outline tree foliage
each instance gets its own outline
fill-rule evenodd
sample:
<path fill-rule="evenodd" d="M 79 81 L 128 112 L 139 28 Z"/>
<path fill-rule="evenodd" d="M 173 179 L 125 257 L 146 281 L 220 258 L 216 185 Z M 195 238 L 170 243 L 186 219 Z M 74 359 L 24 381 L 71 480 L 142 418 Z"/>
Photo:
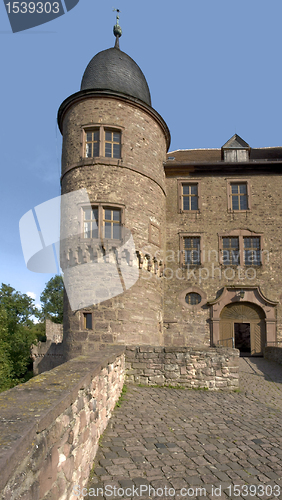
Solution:
<path fill-rule="evenodd" d="M 40 297 L 41 302 L 42 306 L 42 312 L 44 316 L 44 319 L 49 318 L 55 323 L 63 323 L 63 302 L 64 288 L 62 276 L 57 275 L 48 281 Z"/>
<path fill-rule="evenodd" d="M 42 311 L 37 309 L 32 298 L 13 289 L 10 285 L 2 284 L 0 288 L 0 392 L 28 380 L 32 375 L 32 362 L 30 356 L 30 351 L 31 345 L 39 340 L 45 340 L 45 319 L 48 318 L 57 323 L 62 323 L 63 319 L 63 281 L 61 276 L 56 276 L 48 281 L 41 295 Z M 34 318 L 38 318 L 39 322 L 35 323 Z"/>
<path fill-rule="evenodd" d="M 12 370 L 9 354 L 9 341 L 8 337 L 7 316 L 4 307 L 0 304 L 0 393 L 4 390 L 11 388 Z"/>
<path fill-rule="evenodd" d="M 0 288 L 0 375 L 1 379 L 0 386 L 0 390 L 4 390 L 10 388 L 18 383 L 26 381 L 30 376 L 29 370 L 31 366 L 30 351 L 31 344 L 37 341 L 37 336 L 32 317 L 39 317 L 39 313 L 34 304 L 34 300 L 25 294 L 18 292 L 9 285 L 2 284 Z"/>

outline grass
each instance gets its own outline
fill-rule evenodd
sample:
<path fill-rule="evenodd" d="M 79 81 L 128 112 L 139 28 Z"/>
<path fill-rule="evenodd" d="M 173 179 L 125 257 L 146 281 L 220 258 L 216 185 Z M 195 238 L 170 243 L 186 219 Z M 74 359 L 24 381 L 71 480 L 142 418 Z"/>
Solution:
<path fill-rule="evenodd" d="M 120 407 L 122 402 L 125 400 L 125 397 L 124 397 L 127 392 L 127 387 L 128 386 L 124 385 L 123 386 L 120 397 L 119 398 L 116 404 L 116 407 Z"/>
<path fill-rule="evenodd" d="M 187 387 L 179 385 L 174 386 L 169 384 L 170 385 L 161 385 L 155 384 L 151 385 L 143 384 L 138 384 L 138 387 L 152 388 L 169 389 L 182 389 L 180 390 L 189 389 Z"/>
<path fill-rule="evenodd" d="M 152 385 L 142 384 L 138 384 L 138 387 L 154 388 L 167 389 L 171 389 L 190 390 L 200 390 L 207 391 L 210 389 L 207 387 L 190 387 L 178 385 L 174 385 L 176 386 L 170 384 L 166 385 L 158 385 L 156 384 Z"/>

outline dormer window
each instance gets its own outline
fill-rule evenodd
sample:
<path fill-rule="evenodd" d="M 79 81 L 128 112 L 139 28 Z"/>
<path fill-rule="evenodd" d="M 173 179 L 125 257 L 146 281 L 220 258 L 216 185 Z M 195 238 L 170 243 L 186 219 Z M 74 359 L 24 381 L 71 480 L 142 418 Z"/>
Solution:
<path fill-rule="evenodd" d="M 249 161 L 250 150 L 250 146 L 239 136 L 236 133 L 233 137 L 222 146 L 222 160 L 229 162 L 244 162 Z"/>

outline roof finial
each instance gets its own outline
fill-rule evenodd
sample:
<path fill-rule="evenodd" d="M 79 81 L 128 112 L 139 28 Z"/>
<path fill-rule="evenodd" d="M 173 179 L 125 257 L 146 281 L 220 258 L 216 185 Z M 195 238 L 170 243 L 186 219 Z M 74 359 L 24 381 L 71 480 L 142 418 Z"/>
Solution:
<path fill-rule="evenodd" d="M 118 9 L 114 9 L 112 10 L 117 12 L 116 19 L 116 24 L 113 29 L 113 32 L 116 37 L 115 48 L 120 48 L 119 45 L 119 39 L 122 34 L 122 30 L 119 24 L 119 14 L 120 10 Z"/>

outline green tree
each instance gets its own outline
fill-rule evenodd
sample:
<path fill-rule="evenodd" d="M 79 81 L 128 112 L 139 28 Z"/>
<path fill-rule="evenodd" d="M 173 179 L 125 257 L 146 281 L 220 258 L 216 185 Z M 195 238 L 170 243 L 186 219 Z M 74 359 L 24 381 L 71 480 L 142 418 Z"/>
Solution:
<path fill-rule="evenodd" d="M 44 319 L 49 318 L 55 323 L 63 323 L 63 302 L 64 288 L 62 276 L 57 275 L 48 281 L 40 297 L 42 305 L 42 312 L 44 316 Z"/>
<path fill-rule="evenodd" d="M 37 341 L 37 336 L 34 328 L 33 317 L 39 317 L 39 313 L 34 304 L 34 300 L 25 294 L 18 292 L 9 285 L 2 284 L 0 288 L 0 307 L 1 311 L 0 320 L 0 350 L 1 368 L 3 376 L 2 383 L 2 390 L 27 380 L 33 374 L 30 370 L 31 366 L 30 351 L 31 344 Z"/>
<path fill-rule="evenodd" d="M 9 347 L 8 336 L 7 317 L 6 312 L 3 306 L 1 304 L 0 309 L 0 392 L 9 389 L 13 385 L 12 380 L 12 368 L 10 359 L 9 354 L 10 350 Z"/>

